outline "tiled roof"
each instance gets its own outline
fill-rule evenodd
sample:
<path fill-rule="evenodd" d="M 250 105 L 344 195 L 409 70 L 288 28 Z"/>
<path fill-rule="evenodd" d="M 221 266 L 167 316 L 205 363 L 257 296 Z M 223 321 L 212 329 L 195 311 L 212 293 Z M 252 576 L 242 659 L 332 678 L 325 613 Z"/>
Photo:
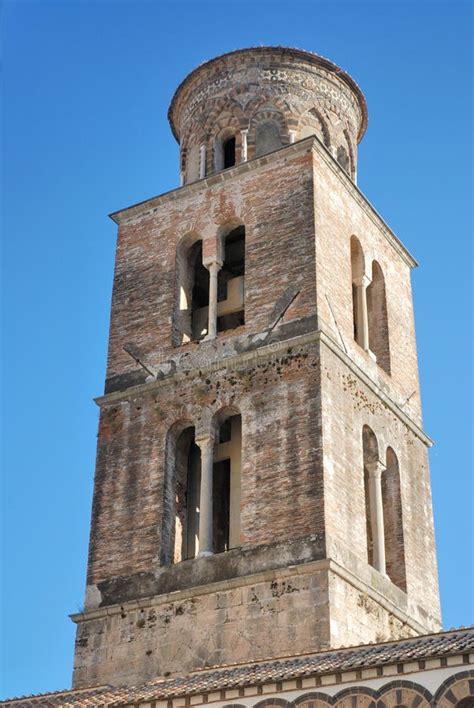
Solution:
<path fill-rule="evenodd" d="M 173 698 L 194 694 L 204 694 L 224 689 L 239 688 L 310 676 L 368 668 L 411 661 L 474 652 L 474 627 L 466 629 L 455 630 L 392 642 L 345 648 L 250 664 L 230 666 L 196 671 L 184 676 L 165 679 L 158 679 L 139 686 L 124 688 L 104 686 L 87 689 L 66 691 L 12 699 L 0 702 L 3 707 L 13 706 L 27 708 L 35 706 L 74 706 L 79 708 L 97 706 L 122 706 L 126 704 Z"/>

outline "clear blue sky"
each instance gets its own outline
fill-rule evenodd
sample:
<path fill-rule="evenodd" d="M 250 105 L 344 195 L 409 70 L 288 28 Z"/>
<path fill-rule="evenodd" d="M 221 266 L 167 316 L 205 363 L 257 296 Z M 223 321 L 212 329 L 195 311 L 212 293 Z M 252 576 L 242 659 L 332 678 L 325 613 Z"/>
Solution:
<path fill-rule="evenodd" d="M 5 2 L 2 15 L 4 69 L 3 278 L 4 296 L 4 481 L 2 493 L 3 696 L 59 689 L 70 685 L 75 630 L 67 615 L 78 610 L 83 601 L 98 410 L 91 399 L 103 390 L 116 227 L 107 217 L 108 213 L 178 186 L 178 151 L 165 117 L 173 91 L 187 73 L 204 60 L 232 49 L 261 44 L 280 44 L 312 50 L 335 61 L 355 78 L 368 98 L 369 128 L 359 150 L 359 186 L 422 265 L 413 274 L 425 426 L 437 444 L 430 453 L 444 623 L 446 627 L 472 623 L 471 357 L 471 168 L 471 2 L 396 2 L 264 2 L 147 2 L 143 1 L 45 2 Z"/>

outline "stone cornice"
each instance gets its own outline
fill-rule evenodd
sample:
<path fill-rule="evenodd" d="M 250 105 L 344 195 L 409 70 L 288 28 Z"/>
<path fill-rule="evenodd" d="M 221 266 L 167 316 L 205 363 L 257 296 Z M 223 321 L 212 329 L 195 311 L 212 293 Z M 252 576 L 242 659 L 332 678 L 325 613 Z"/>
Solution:
<path fill-rule="evenodd" d="M 429 447 L 434 443 L 424 432 L 420 426 L 407 415 L 396 402 L 392 399 L 351 359 L 331 337 L 321 330 L 316 330 L 305 334 L 264 345 L 256 349 L 227 357 L 220 357 L 194 368 L 174 372 L 165 377 L 128 388 L 123 391 L 112 392 L 96 398 L 95 402 L 100 406 L 107 406 L 152 393 L 161 388 L 177 381 L 189 380 L 196 376 L 226 368 L 231 370 L 245 364 L 250 364 L 283 351 L 290 347 L 302 346 L 313 343 L 320 342 L 329 348 L 381 401 L 425 444 Z"/>
<path fill-rule="evenodd" d="M 357 590 L 364 593 L 384 608 L 404 624 L 409 626 L 416 632 L 422 634 L 426 632 L 426 628 L 406 613 L 379 590 L 369 585 L 349 570 L 344 568 L 332 559 L 328 558 L 255 573 L 171 592 L 135 600 L 129 600 L 122 603 L 71 614 L 70 618 L 75 623 L 90 621 L 120 614 L 124 612 L 137 610 L 169 604 L 171 602 L 181 602 L 187 599 L 203 595 L 207 595 L 249 585 L 292 577 L 296 575 L 306 575 L 321 572 L 332 572 Z M 272 657 L 267 657 L 260 660 L 264 661 Z"/>
<path fill-rule="evenodd" d="M 126 223 L 136 218 L 141 218 L 151 215 L 167 202 L 173 202 L 199 192 L 203 189 L 212 187 L 234 179 L 238 179 L 248 172 L 279 160 L 283 153 L 287 156 L 311 151 L 321 157 L 337 176 L 341 182 L 380 231 L 401 258 L 411 267 L 416 267 L 418 263 L 386 223 L 369 201 L 343 169 L 320 140 L 315 136 L 311 136 L 261 157 L 246 162 L 154 197 L 108 215 L 117 224 Z"/>

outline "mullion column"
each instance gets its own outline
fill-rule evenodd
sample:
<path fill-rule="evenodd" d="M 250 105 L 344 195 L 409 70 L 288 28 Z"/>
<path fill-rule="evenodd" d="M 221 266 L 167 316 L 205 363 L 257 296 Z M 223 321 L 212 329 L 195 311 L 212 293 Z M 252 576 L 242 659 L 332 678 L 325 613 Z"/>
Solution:
<path fill-rule="evenodd" d="M 369 496 L 370 516 L 372 533 L 373 553 L 373 565 L 381 574 L 386 574 L 385 540 L 382 489 L 382 477 L 385 467 L 379 460 L 371 463 L 366 463 L 366 466 L 369 478 Z"/>
<path fill-rule="evenodd" d="M 215 261 L 205 265 L 210 272 L 209 289 L 208 325 L 208 333 L 205 338 L 207 340 L 216 338 L 217 334 L 217 307 L 218 285 L 218 274 L 223 264 L 219 261 Z"/>
<path fill-rule="evenodd" d="M 199 511 L 199 557 L 213 555 L 213 456 L 214 440 L 212 435 L 201 439 L 196 439 L 196 443 L 199 447 L 201 451 L 201 471 Z"/>

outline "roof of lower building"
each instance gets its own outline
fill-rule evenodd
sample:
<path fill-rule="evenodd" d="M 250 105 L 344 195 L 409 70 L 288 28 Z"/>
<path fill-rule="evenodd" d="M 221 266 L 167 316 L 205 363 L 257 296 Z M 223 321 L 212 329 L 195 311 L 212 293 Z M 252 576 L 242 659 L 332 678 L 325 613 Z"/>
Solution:
<path fill-rule="evenodd" d="M 138 686 L 119 688 L 102 686 L 21 697 L 0 701 L 0 705 L 26 708 L 36 706 L 73 706 L 78 707 L 105 706 L 116 707 L 144 702 L 170 699 L 199 694 L 207 694 L 225 689 L 236 689 L 264 684 L 339 672 L 350 671 L 467 653 L 474 651 L 474 627 L 382 643 L 328 650 L 312 654 L 307 654 L 246 664 L 210 668 L 195 671 L 183 676 L 157 679 Z"/>

